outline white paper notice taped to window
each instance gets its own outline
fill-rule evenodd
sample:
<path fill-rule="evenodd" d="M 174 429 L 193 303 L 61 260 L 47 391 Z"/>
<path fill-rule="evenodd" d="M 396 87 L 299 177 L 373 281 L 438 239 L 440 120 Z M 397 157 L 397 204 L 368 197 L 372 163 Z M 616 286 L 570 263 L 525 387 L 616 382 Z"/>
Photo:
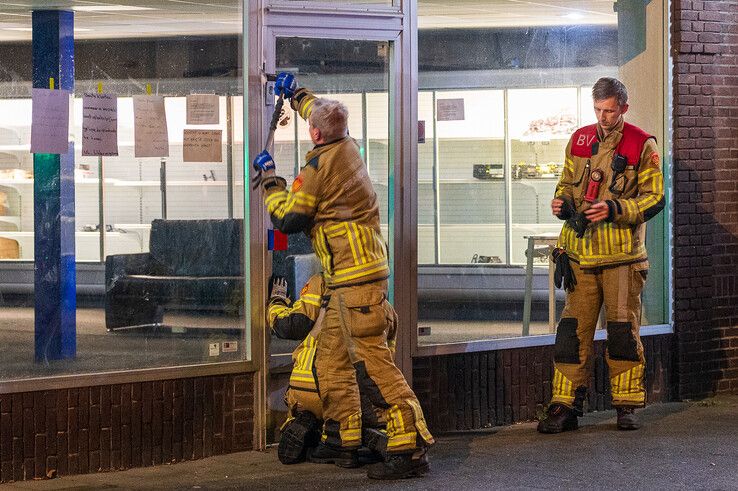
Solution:
<path fill-rule="evenodd" d="M 209 356 L 213 357 L 214 356 L 219 356 L 220 352 L 220 350 L 219 343 L 215 342 L 217 343 L 209 343 Z"/>
<path fill-rule="evenodd" d="M 213 130 L 185 129 L 183 139 L 183 162 L 222 162 L 222 130 Z"/>
<path fill-rule="evenodd" d="M 231 341 L 225 342 L 225 340 L 222 344 L 222 350 L 224 353 L 229 352 L 237 352 L 238 350 L 238 342 L 236 341 Z"/>
<path fill-rule="evenodd" d="M 465 119 L 464 108 L 464 98 L 459 98 L 457 99 L 437 99 L 437 121 L 460 121 Z"/>
<path fill-rule="evenodd" d="M 194 94 L 186 96 L 186 123 L 189 125 L 219 124 L 219 96 L 207 94 Z"/>
<path fill-rule="evenodd" d="M 83 101 L 82 151 L 82 156 L 118 156 L 117 128 L 117 96 L 109 94 L 84 94 Z"/>
<path fill-rule="evenodd" d="M 32 91 L 32 117 L 31 140 L 31 153 L 66 154 L 69 148 L 69 113 L 71 93 L 66 90 L 55 90 L 35 88 Z"/>
<path fill-rule="evenodd" d="M 135 158 L 146 157 L 169 157 L 169 145 L 164 96 L 145 95 L 133 96 L 134 122 L 135 146 Z"/>

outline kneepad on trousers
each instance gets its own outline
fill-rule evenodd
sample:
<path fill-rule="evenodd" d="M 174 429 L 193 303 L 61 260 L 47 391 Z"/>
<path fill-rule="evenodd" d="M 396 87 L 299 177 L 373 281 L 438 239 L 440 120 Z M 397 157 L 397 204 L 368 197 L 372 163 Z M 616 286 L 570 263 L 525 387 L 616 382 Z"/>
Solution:
<path fill-rule="evenodd" d="M 632 361 L 639 362 L 640 358 L 638 351 L 638 347 L 636 339 L 634 338 L 632 326 L 630 322 L 607 322 L 607 329 L 608 334 L 607 343 L 607 348 L 610 359 L 615 360 Z"/>
<path fill-rule="evenodd" d="M 555 342 L 555 353 L 554 358 L 557 363 L 580 364 L 580 356 L 579 352 L 580 346 L 580 342 L 577 333 L 578 322 L 576 318 L 562 318 L 559 323 L 557 330 Z"/>

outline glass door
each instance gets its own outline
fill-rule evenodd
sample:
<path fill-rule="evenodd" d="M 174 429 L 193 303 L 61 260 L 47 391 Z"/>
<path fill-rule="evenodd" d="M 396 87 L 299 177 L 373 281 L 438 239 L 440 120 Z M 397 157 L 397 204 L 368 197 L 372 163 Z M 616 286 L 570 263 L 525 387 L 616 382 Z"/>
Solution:
<path fill-rule="evenodd" d="M 393 41 L 389 39 L 356 39 L 344 32 L 334 33 L 332 37 L 315 37 L 309 34 L 281 33 L 275 31 L 265 39 L 265 69 L 267 76 L 285 71 L 294 74 L 300 87 L 308 88 L 320 97 L 341 101 L 349 111 L 349 135 L 357 142 L 379 201 L 381 230 L 392 260 L 394 194 L 393 190 L 394 156 L 393 128 L 395 108 L 393 101 L 392 53 Z M 274 137 L 273 155 L 278 175 L 283 176 L 290 187 L 305 162 L 305 154 L 314 147 L 308 132 L 308 124 L 285 102 Z M 272 440 L 270 432 L 283 421 L 286 410 L 283 399 L 292 365 L 292 352 L 300 342 L 280 339 L 273 335 L 266 340 L 270 375 L 267 381 L 268 426 L 267 439 Z M 289 256 L 313 254 L 309 240 L 301 234 L 289 235 L 287 251 L 276 251 L 267 256 L 265 269 L 288 278 L 292 300 L 296 299 L 304 284 L 312 273 L 319 271 L 319 261 L 296 261 Z M 273 88 L 268 81 L 265 91 L 263 122 L 268 126 L 274 111 L 276 99 L 273 95 Z"/>

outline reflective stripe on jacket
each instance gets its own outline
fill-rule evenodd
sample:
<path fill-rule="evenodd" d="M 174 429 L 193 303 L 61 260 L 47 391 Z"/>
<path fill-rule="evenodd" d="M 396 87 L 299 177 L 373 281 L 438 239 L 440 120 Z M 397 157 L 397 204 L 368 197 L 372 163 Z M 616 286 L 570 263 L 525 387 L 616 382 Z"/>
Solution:
<path fill-rule="evenodd" d="M 278 300 L 270 302 L 268 310 L 268 319 L 270 327 L 279 337 L 287 339 L 301 339 L 304 341 L 292 352 L 293 368 L 290 377 L 290 387 L 300 390 L 312 392 L 318 392 L 314 374 L 314 365 L 318 338 L 321 328 L 322 320 L 320 315 L 322 299 L 325 289 L 325 285 L 321 274 L 316 274 L 311 277 L 301 291 L 300 298 L 291 305 L 286 305 Z"/>

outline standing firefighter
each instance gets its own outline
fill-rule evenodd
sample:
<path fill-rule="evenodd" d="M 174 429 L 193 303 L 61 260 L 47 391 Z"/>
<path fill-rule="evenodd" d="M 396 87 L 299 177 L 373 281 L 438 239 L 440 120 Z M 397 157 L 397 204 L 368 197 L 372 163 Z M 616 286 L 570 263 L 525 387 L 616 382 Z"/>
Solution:
<path fill-rule="evenodd" d="M 645 403 L 644 372 L 644 353 L 639 334 L 641 310 L 641 294 L 649 267 L 645 245 L 645 223 L 664 208 L 663 180 L 656 140 L 636 126 L 624 122 L 623 116 L 628 110 L 626 87 L 615 78 L 600 78 L 593 87 L 592 94 L 598 123 L 578 129 L 567 144 L 565 166 L 551 204 L 554 215 L 565 221 L 555 253 L 557 287 L 563 285 L 567 292 L 566 302 L 556 334 L 552 399 L 545 418 L 539 422 L 538 431 L 546 434 L 577 429 L 592 365 L 594 333 L 600 310 L 604 302 L 607 326 L 607 354 L 613 406 L 617 409 L 617 429 L 632 430 L 641 427 L 633 411 Z"/>
<path fill-rule="evenodd" d="M 348 112 L 341 102 L 318 98 L 306 89 L 298 89 L 291 74 L 279 74 L 275 88 L 276 93 L 290 98 L 292 107 L 309 123 L 309 132 L 315 147 L 306 154 L 306 163 L 288 192 L 284 179 L 274 174 L 274 162 L 266 150 L 255 158 L 254 167 L 265 174 L 262 179 L 266 205 L 274 226 L 284 233 L 308 232 L 324 271 L 326 313 L 318 341 L 316 366 L 325 422 L 320 444 L 311 456 L 311 461 L 354 466 L 362 437 L 361 425 L 362 417 L 356 373 L 373 381 L 370 396 L 374 405 L 383 408 L 387 425 L 387 455 L 385 461 L 368 467 L 369 478 L 390 479 L 421 475 L 429 469 L 425 450 L 433 443 L 417 398 L 394 363 L 392 353 L 387 345 L 385 333 L 395 314 L 387 299 L 389 269 L 386 246 L 381 235 L 377 197 L 356 143 L 347 133 Z"/>

